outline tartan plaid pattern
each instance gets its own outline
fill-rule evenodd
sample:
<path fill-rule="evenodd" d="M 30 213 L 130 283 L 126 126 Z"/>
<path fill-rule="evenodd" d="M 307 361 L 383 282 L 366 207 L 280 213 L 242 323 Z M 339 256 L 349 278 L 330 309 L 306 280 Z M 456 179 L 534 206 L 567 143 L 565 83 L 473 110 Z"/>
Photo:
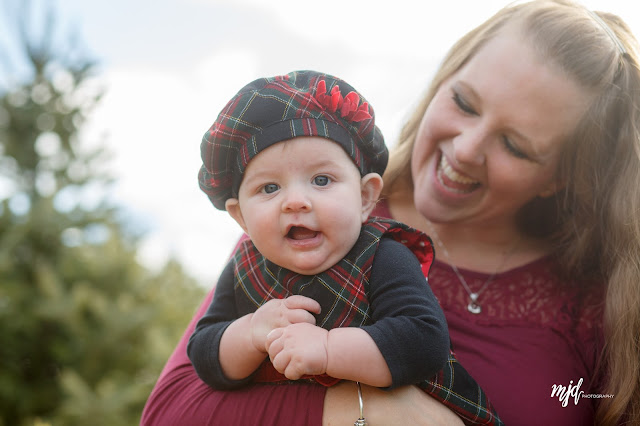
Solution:
<path fill-rule="evenodd" d="M 257 154 L 273 144 L 300 136 L 317 136 L 329 139 L 341 145 L 359 169 L 362 175 L 372 172 L 383 174 L 388 160 L 388 153 L 382 134 L 376 125 L 373 110 L 351 85 L 333 76 L 312 71 L 297 71 L 281 76 L 257 79 L 245 86 L 227 103 L 213 124 L 203 137 L 201 145 L 201 155 L 203 162 L 198 177 L 200 187 L 208 196 L 215 207 L 224 211 L 227 198 L 236 197 L 246 165 Z"/>
<path fill-rule="evenodd" d="M 296 294 L 307 296 L 319 302 L 321 306 L 321 314 L 314 314 L 317 324 L 326 329 L 350 326 L 358 327 L 370 322 L 368 297 L 369 279 L 374 256 L 381 238 L 386 237 L 393 238 L 409 247 L 420 260 L 425 262 L 425 267 L 429 268 L 433 259 L 433 250 L 431 240 L 423 233 L 398 222 L 380 218 L 370 218 L 362 227 L 358 241 L 346 256 L 330 269 L 314 276 L 306 276 L 294 273 L 271 262 L 263 257 L 250 240 L 244 240 L 232 259 L 234 266 L 234 287 L 236 295 L 236 305 L 239 317 L 252 312 L 272 298 L 284 298 Z M 284 382 L 289 380 L 275 369 L 267 358 L 253 377 L 255 382 Z M 303 379 L 313 380 L 325 386 L 332 386 L 341 380 L 323 374 L 314 376 L 303 376 Z"/>
<path fill-rule="evenodd" d="M 448 362 L 443 369 L 432 378 L 418 384 L 420 388 L 455 412 L 463 421 L 465 425 L 485 425 L 504 426 L 496 411 L 479 385 L 457 360 L 454 353 L 450 351 Z"/>
<path fill-rule="evenodd" d="M 350 326 L 357 327 L 370 322 L 367 294 L 369 290 L 369 279 L 374 256 L 381 238 L 385 236 L 393 238 L 408 246 L 420 259 L 430 263 L 433 258 L 432 243 L 426 235 L 403 224 L 388 219 L 371 218 L 362 226 L 359 239 L 346 256 L 330 269 L 314 276 L 306 276 L 292 272 L 269 261 L 263 257 L 250 240 L 243 241 L 233 258 L 237 309 L 240 316 L 253 312 L 264 303 L 273 298 L 284 298 L 296 294 L 307 296 L 319 302 L 323 311 L 316 315 L 316 324 L 326 329 Z"/>

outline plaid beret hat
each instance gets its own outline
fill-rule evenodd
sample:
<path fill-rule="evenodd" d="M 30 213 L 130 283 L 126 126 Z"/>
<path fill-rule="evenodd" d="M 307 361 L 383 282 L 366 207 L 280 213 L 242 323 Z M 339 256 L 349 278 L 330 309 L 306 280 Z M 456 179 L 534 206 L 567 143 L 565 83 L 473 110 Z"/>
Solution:
<path fill-rule="evenodd" d="M 382 134 L 376 125 L 373 110 L 362 96 L 346 82 L 330 75 L 312 71 L 297 71 L 285 75 L 258 79 L 245 86 L 229 101 L 202 139 L 201 148 L 202 165 L 198 177 L 200 187 L 208 196 L 215 207 L 225 211 L 225 200 L 236 197 L 248 162 L 260 152 L 273 144 L 301 136 L 316 136 L 329 139 L 339 144 L 351 158 L 363 176 L 372 172 L 383 174 L 388 160 L 388 153 Z"/>

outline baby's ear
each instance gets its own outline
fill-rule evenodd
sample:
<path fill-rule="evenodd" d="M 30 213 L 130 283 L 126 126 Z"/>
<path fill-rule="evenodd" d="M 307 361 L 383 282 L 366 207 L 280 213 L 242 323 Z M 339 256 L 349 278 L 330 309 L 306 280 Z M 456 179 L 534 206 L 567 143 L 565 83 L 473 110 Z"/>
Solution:
<path fill-rule="evenodd" d="M 232 218 L 238 223 L 245 233 L 247 233 L 247 229 L 243 218 L 239 202 L 239 200 L 235 198 L 229 198 L 225 203 L 225 208 Z"/>
<path fill-rule="evenodd" d="M 381 176 L 376 173 L 370 173 L 361 178 L 362 217 L 363 224 L 367 220 L 373 209 L 374 209 L 379 198 L 383 187 L 383 181 Z"/>

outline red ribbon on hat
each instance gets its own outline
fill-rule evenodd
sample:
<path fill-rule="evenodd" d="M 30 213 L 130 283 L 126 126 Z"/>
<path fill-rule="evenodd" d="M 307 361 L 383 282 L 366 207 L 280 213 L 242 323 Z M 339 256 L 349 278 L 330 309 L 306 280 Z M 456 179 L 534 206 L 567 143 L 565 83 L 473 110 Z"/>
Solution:
<path fill-rule="evenodd" d="M 367 102 L 360 103 L 360 96 L 354 91 L 349 92 L 344 98 L 342 95 L 339 86 L 335 85 L 329 94 L 327 94 L 326 84 L 325 80 L 320 80 L 317 86 L 315 98 L 318 102 L 326 108 L 329 112 L 334 113 L 338 111 L 341 117 L 348 121 L 361 122 L 372 118 L 369 110 L 369 106 Z"/>

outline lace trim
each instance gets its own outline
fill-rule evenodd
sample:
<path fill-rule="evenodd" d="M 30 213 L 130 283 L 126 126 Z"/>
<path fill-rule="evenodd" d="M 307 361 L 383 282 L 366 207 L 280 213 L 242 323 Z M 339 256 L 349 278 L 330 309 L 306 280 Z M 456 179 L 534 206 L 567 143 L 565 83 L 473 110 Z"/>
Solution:
<path fill-rule="evenodd" d="M 546 257 L 525 265 L 496 275 L 493 280 L 477 299 L 482 308 L 482 313 L 476 315 L 467 311 L 466 307 L 469 302 L 468 294 L 449 265 L 438 260 L 434 262 L 429 275 L 429 282 L 433 290 L 445 312 L 453 312 L 476 324 L 493 326 L 508 325 L 517 325 L 541 327 L 552 327 L 565 334 L 573 334 L 576 338 L 593 340 L 601 329 L 603 317 L 604 286 L 577 282 L 563 283 L 554 271 L 556 265 L 551 258 Z M 471 290 L 476 291 L 481 288 L 490 275 L 460 268 L 460 270 Z"/>

